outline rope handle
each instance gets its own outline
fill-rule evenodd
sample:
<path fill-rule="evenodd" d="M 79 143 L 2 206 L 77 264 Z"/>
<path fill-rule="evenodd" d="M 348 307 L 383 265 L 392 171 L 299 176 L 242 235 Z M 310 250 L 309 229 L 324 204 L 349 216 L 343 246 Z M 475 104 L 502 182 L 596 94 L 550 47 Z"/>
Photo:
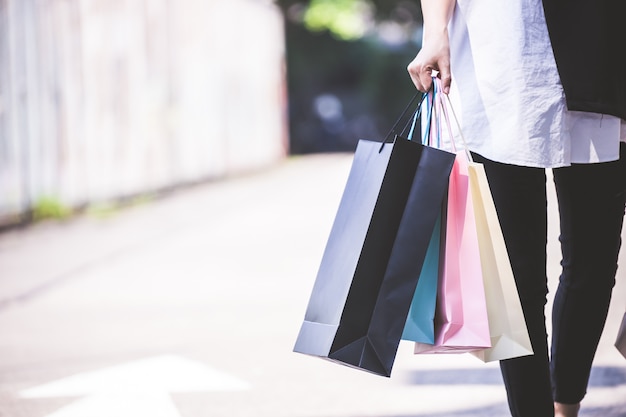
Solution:
<path fill-rule="evenodd" d="M 391 134 L 394 133 L 397 135 L 396 129 L 411 107 L 412 107 L 413 103 L 420 94 L 422 94 L 422 98 L 420 101 L 420 105 L 418 105 L 418 111 L 421 107 L 421 103 L 425 94 L 417 91 L 412 97 L 392 127 L 383 140 L 383 144 L 387 142 Z M 406 124 L 404 130 L 406 128 Z"/>
<path fill-rule="evenodd" d="M 457 149 L 450 121 L 448 110 L 451 112 L 462 143 L 463 149 L 469 161 L 473 163 L 473 160 L 466 141 L 457 116 L 452 105 L 449 95 L 443 94 L 439 94 L 439 105 L 445 121 L 453 150 L 456 154 Z M 442 90 L 441 80 L 437 79 L 433 81 L 437 85 L 436 89 Z M 443 96 L 445 96 L 445 102 Z"/>
<path fill-rule="evenodd" d="M 391 142 L 387 141 L 393 133 L 394 135 L 395 133 L 394 142 L 396 137 L 401 136 L 406 132 L 407 128 L 411 122 L 411 118 L 406 122 L 401 132 L 399 133 L 397 132 L 397 128 L 410 109 L 413 105 L 414 101 L 421 95 L 421 97 L 418 103 L 417 108 L 414 112 L 413 120 L 417 119 L 421 113 L 422 108 L 424 101 L 427 97 L 429 93 L 421 93 L 420 91 L 416 91 L 392 127 L 383 140 L 379 149 L 380 153 L 386 144 Z M 411 140 L 414 132 L 415 127 L 415 123 L 413 123 L 410 130 L 408 139 Z"/>

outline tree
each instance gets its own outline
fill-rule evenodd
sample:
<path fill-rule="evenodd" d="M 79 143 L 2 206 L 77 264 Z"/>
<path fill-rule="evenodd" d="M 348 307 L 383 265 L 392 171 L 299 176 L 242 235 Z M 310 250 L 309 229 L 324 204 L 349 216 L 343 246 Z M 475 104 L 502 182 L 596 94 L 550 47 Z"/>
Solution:
<path fill-rule="evenodd" d="M 327 30 L 342 39 L 355 39 L 366 35 L 379 25 L 393 24 L 399 25 L 409 31 L 421 26 L 422 16 L 418 1 L 399 0 L 276 0 L 277 4 L 291 21 L 300 22 L 308 29 L 314 31 L 320 31 Z"/>
<path fill-rule="evenodd" d="M 332 151 L 352 151 L 359 139 L 382 139 L 415 90 L 406 72 L 406 67 L 421 45 L 421 12 L 417 1 L 393 0 L 275 0 L 285 16 L 289 97 L 289 115 L 291 152 L 295 154 Z"/>

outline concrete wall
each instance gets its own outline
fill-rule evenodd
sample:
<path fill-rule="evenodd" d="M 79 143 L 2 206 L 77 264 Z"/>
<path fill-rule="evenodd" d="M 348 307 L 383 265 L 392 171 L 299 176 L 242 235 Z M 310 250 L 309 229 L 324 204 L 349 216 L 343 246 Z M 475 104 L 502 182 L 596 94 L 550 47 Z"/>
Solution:
<path fill-rule="evenodd" d="M 276 162 L 287 154 L 286 101 L 283 25 L 279 11 L 266 0 L 0 0 L 0 225 L 19 220 L 44 198 L 50 198 L 68 207 L 75 207 L 258 169 Z"/>

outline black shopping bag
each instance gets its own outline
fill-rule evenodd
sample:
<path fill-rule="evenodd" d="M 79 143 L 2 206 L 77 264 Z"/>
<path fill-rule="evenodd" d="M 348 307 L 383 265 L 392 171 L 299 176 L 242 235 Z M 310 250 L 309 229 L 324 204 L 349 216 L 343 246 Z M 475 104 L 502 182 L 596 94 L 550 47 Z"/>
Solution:
<path fill-rule="evenodd" d="M 454 154 L 397 137 L 392 144 L 363 140 L 359 141 L 345 188 L 325 249 L 302 325 L 293 351 L 320 357 L 388 377 L 391 372 L 408 313 L 437 217 L 440 213 L 454 159 Z"/>

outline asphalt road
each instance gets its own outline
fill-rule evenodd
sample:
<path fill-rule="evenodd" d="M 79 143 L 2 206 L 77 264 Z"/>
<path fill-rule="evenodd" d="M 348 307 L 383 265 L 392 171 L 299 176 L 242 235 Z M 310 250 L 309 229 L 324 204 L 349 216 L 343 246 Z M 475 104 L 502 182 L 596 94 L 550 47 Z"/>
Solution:
<path fill-rule="evenodd" d="M 402 342 L 391 379 L 380 377 L 291 351 L 298 331 L 321 256 L 350 165 L 350 154 L 293 157 L 281 165 L 263 172 L 189 188 L 156 200 L 105 215 L 89 214 L 61 222 L 47 222 L 0 234 L 0 417 L 426 417 L 507 416 L 505 394 L 497 364 L 485 364 L 468 355 L 412 355 L 410 342 Z M 626 273 L 622 270 L 581 416 L 626 417 L 626 361 L 612 345 L 626 304 Z M 549 247 L 551 286 L 558 276 L 558 248 L 552 226 Z"/>

